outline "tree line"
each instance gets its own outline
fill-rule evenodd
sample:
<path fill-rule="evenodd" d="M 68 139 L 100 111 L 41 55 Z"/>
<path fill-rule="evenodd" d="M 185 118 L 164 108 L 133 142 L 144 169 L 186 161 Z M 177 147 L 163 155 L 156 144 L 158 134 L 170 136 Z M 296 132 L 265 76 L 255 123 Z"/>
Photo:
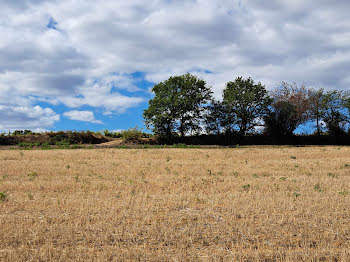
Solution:
<path fill-rule="evenodd" d="M 256 83 L 252 78 L 237 77 L 234 81 L 227 82 L 222 93 L 222 99 L 218 100 L 214 99 L 213 92 L 204 80 L 188 73 L 180 76 L 173 76 L 151 88 L 155 96 L 149 102 L 149 107 L 145 110 L 143 115 L 147 127 L 158 136 L 169 140 L 179 137 L 206 135 L 221 135 L 243 137 L 257 134 L 277 138 L 294 136 L 297 127 L 308 123 L 313 129 L 313 135 L 318 136 L 324 135 L 341 137 L 350 135 L 350 93 L 345 91 L 317 89 L 285 82 L 269 92 L 261 82 Z"/>

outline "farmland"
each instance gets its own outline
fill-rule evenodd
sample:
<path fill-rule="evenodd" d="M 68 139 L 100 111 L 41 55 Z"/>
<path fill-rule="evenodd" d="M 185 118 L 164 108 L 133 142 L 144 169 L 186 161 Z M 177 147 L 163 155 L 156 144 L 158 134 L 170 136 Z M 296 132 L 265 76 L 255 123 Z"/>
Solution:
<path fill-rule="evenodd" d="M 312 261 L 350 261 L 350 147 L 278 147 L 262 146 L 260 147 L 212 148 L 110 149 L 40 150 L 0 150 L 0 261 Z"/>

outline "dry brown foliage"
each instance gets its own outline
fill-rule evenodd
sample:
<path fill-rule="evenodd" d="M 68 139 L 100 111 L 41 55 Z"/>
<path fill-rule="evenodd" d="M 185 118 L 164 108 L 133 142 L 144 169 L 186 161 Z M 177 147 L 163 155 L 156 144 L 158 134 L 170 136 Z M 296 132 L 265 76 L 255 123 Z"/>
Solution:
<path fill-rule="evenodd" d="M 0 201 L 0 261 L 350 261 L 350 147 L 249 147 L 233 149 L 141 149 L 123 150 L 119 149 L 27 151 L 0 150 L 0 191 L 7 194 L 6 200 Z"/>

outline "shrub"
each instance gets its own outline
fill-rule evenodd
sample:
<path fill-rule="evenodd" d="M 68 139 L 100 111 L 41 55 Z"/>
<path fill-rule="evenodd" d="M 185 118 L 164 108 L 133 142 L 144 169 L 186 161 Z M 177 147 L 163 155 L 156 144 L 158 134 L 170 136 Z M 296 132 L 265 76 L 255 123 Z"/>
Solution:
<path fill-rule="evenodd" d="M 30 130 L 16 130 L 11 134 L 15 136 L 18 135 L 27 135 L 32 134 L 34 133 Z"/>
<path fill-rule="evenodd" d="M 102 137 L 100 138 L 95 136 L 92 132 L 88 131 L 77 132 L 73 131 L 69 131 L 65 132 L 64 131 L 60 131 L 58 132 L 52 132 L 48 133 L 49 139 L 49 144 L 54 145 L 61 145 L 82 144 L 97 144 L 108 141 L 107 139 Z"/>
<path fill-rule="evenodd" d="M 143 142 L 142 137 L 142 130 L 141 130 L 136 127 L 135 128 L 131 128 L 122 132 L 122 134 L 123 142 L 128 143 L 141 143 Z"/>

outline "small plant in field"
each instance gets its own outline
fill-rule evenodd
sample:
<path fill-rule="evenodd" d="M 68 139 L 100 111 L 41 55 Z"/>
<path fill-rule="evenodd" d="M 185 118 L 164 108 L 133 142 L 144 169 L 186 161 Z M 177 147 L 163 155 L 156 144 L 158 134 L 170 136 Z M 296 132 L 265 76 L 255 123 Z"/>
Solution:
<path fill-rule="evenodd" d="M 0 192 L 0 201 L 3 202 L 7 200 L 8 195 L 4 192 Z"/>
<path fill-rule="evenodd" d="M 280 180 L 285 181 L 288 179 L 285 177 L 281 177 Z"/>
<path fill-rule="evenodd" d="M 299 197 L 301 194 L 297 192 L 295 192 L 294 191 L 293 196 L 295 199 Z"/>
<path fill-rule="evenodd" d="M 330 177 L 337 178 L 337 175 L 333 173 L 328 173 L 329 178 Z"/>
<path fill-rule="evenodd" d="M 256 178 L 260 177 L 257 175 L 259 174 L 254 173 L 252 176 Z"/>
<path fill-rule="evenodd" d="M 66 167 L 67 169 L 71 169 L 69 168 L 72 166 L 68 165 Z"/>
<path fill-rule="evenodd" d="M 28 193 L 28 196 L 29 200 L 33 200 L 33 195 L 30 193 Z"/>
<path fill-rule="evenodd" d="M 30 180 L 31 181 L 32 181 L 39 175 L 35 172 L 30 172 L 28 175 L 28 176 Z"/>
<path fill-rule="evenodd" d="M 291 156 L 291 159 L 296 159 L 296 156 Z"/>
<path fill-rule="evenodd" d="M 320 183 L 318 183 L 314 185 L 314 190 L 318 192 L 322 192 L 322 189 Z"/>
<path fill-rule="evenodd" d="M 338 193 L 341 194 L 339 195 L 345 196 L 349 195 L 350 192 L 348 191 L 342 191 Z"/>
<path fill-rule="evenodd" d="M 346 168 L 350 168 L 350 164 L 345 164 L 344 167 Z"/>
<path fill-rule="evenodd" d="M 76 175 L 74 177 L 75 182 L 78 182 L 79 181 L 79 177 L 80 176 Z"/>
<path fill-rule="evenodd" d="M 169 157 L 168 155 L 166 159 L 167 161 L 168 163 L 171 159 L 170 155 Z"/>
<path fill-rule="evenodd" d="M 244 190 L 245 191 L 249 191 L 250 187 L 251 187 L 250 184 L 245 184 L 247 185 L 243 185 L 242 187 Z"/>
<path fill-rule="evenodd" d="M 239 175 L 240 174 L 236 171 L 234 172 L 232 172 L 231 175 L 235 177 L 238 177 Z"/>
<path fill-rule="evenodd" d="M 296 168 L 298 168 L 300 166 L 296 164 L 296 165 L 293 166 Z"/>

